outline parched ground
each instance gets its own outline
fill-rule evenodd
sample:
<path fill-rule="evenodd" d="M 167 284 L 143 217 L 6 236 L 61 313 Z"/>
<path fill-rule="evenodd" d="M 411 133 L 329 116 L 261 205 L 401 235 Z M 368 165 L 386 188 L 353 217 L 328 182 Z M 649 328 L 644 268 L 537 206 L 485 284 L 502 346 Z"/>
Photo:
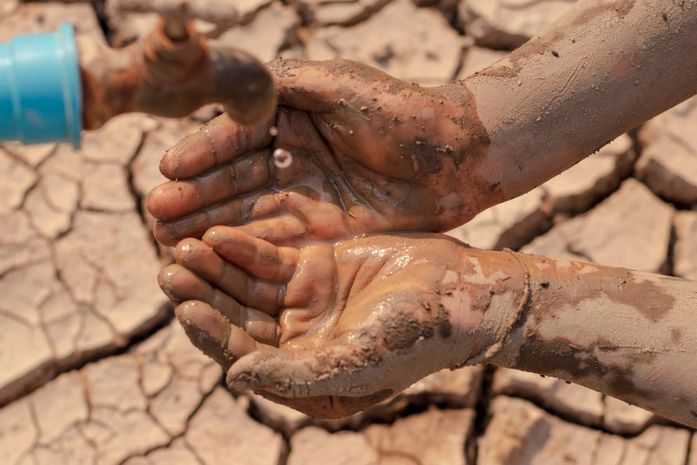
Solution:
<path fill-rule="evenodd" d="M 226 392 L 218 368 L 189 345 L 156 285 L 155 274 L 169 256 L 153 242 L 141 203 L 144 195 L 162 180 L 156 167 L 162 152 L 214 114 L 209 109 L 179 122 L 134 115 L 117 118 L 101 131 L 86 136 L 82 152 L 61 144 L 26 148 L 11 144 L 0 146 L 0 465 L 325 465 L 447 465 L 470 464 L 697 465 L 697 438 L 692 431 L 617 400 L 556 379 L 504 369 L 477 367 L 434 374 L 395 398 L 364 413 L 342 421 L 319 422 L 255 396 Z M 622 137 L 555 179 L 523 196 L 485 212 L 452 234 L 477 247 L 506 247 L 697 279 L 697 159 L 697 99 L 692 99 Z M 266 61 L 279 54 L 321 59 L 339 56 L 367 62 L 401 78 L 425 84 L 437 84 L 468 75 L 520 45 L 573 2 L 560 0 L 458 0 L 383 0 L 229 0 L 240 10 L 241 24 L 226 31 L 201 22 L 198 26 L 233 46 L 247 49 Z M 120 15 L 102 1 L 20 3 L 16 0 L 0 0 L 0 41 L 19 33 L 54 30 L 61 20 L 73 22 L 81 33 L 122 45 L 135 39 L 154 24 L 152 15 Z"/>

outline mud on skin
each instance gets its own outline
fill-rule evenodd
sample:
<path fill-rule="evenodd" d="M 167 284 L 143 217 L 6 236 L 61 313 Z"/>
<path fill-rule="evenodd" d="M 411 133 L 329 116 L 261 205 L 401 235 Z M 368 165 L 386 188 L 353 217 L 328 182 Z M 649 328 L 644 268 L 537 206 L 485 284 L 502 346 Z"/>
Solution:
<path fill-rule="evenodd" d="M 177 263 L 164 269 L 160 278 L 162 287 L 177 306 L 177 316 L 193 342 L 227 370 L 227 383 L 235 389 L 249 389 L 317 417 L 346 416 L 402 390 L 424 376 L 443 368 L 484 362 L 560 377 L 636 404 L 689 426 L 697 424 L 689 411 L 697 411 L 693 390 L 697 371 L 693 355 L 697 347 L 697 334 L 692 334 L 693 309 L 697 301 L 697 284 L 691 281 L 561 259 L 557 260 L 505 251 L 480 251 L 441 235 L 381 235 L 297 247 L 277 246 L 244 233 L 241 228 L 217 227 L 204 234 L 203 240 L 188 239 L 177 247 Z M 677 344 L 675 328 L 681 328 Z"/>
<path fill-rule="evenodd" d="M 670 0 L 585 0 L 576 2 L 545 30 L 501 60 L 464 81 L 480 103 L 478 115 L 490 135 L 489 158 L 497 159 L 505 197 L 512 198 L 527 192 L 572 166 L 607 143 L 656 115 L 697 93 L 697 82 L 692 78 L 697 72 L 697 57 L 692 51 L 697 35 L 697 2 L 690 0 L 677 2 Z M 668 76 L 664 69 L 672 69 Z"/>
<path fill-rule="evenodd" d="M 343 60 L 316 62 L 277 60 L 271 64 L 281 106 L 275 124 L 278 129 L 273 141 L 269 133 L 270 124 L 252 128 L 238 126 L 224 115 L 168 152 L 161 164 L 161 172 L 172 181 L 155 188 L 148 201 L 149 210 L 159 220 L 154 233 L 161 243 L 172 245 L 184 237 L 198 237 L 214 225 L 245 225 L 246 230 L 280 244 L 299 244 L 306 240 L 344 238 L 359 233 L 405 230 L 445 231 L 472 218 L 478 212 L 503 200 L 493 167 L 487 166 L 488 135 L 479 121 L 475 101 L 465 87 L 424 88 L 395 79 L 371 67 Z M 269 161 L 274 148 L 282 148 L 291 152 L 294 161 L 288 168 L 279 168 Z M 213 178 L 219 189 L 207 189 Z"/>
<path fill-rule="evenodd" d="M 522 275 L 510 253 L 494 252 L 490 261 L 481 260 L 482 253 L 445 236 L 413 235 L 363 237 L 331 244 L 313 244 L 301 248 L 277 247 L 232 228 L 218 226 L 205 234 L 202 241 L 188 239 L 177 247 L 177 263 L 164 269 L 160 277 L 161 287 L 173 301 L 179 303 L 176 314 L 194 344 L 228 370 L 227 382 L 236 389 L 252 389 L 267 397 L 317 417 L 338 417 L 352 414 L 401 391 L 428 373 L 457 365 L 486 351 L 505 332 L 512 319 L 507 318 L 508 307 L 519 300 Z M 271 296 L 283 295 L 277 306 Z M 500 271 L 501 267 L 512 272 L 508 276 Z M 247 282 L 241 287 L 233 282 Z"/>
<path fill-rule="evenodd" d="M 660 415 L 690 426 L 697 424 L 688 412 L 697 407 L 694 391 L 695 382 L 694 351 L 697 347 L 697 335 L 692 330 L 694 309 L 697 304 L 697 284 L 687 280 L 580 262 L 525 255 L 521 255 L 529 272 L 530 309 L 510 335 L 506 348 L 494 357 L 493 363 L 500 365 L 552 376 L 575 382 L 650 410 Z"/>
<path fill-rule="evenodd" d="M 445 110 L 435 125 L 426 125 L 421 110 L 436 102 L 433 92 L 447 98 L 447 89 L 427 90 L 387 78 L 375 80 L 374 70 L 352 72 L 351 63 L 304 64 L 300 73 L 296 63 L 279 63 L 276 73 L 283 110 L 278 121 L 280 132 L 273 147 L 285 144 L 294 152 L 309 153 L 304 164 L 311 176 L 263 171 L 259 178 L 271 180 L 240 189 L 233 183 L 223 199 L 182 193 L 186 189 L 197 193 L 199 176 L 215 173 L 241 180 L 240 169 L 223 170 L 261 148 L 262 157 L 270 157 L 268 128 L 240 129 L 222 119 L 198 136 L 190 139 L 163 160 L 163 172 L 171 179 L 185 180 L 154 192 L 149 206 L 160 222 L 157 233 L 161 241 L 171 243 L 187 235 L 201 236 L 210 225 L 247 223 L 243 230 L 279 244 L 302 244 L 305 239 L 335 239 L 352 233 L 404 229 L 438 230 L 452 218 L 467 219 L 467 209 L 473 212 L 501 193 L 502 170 L 506 171 L 505 196 L 517 195 L 564 169 L 623 131 L 694 93 L 695 82 L 636 79 L 639 68 L 661 70 L 670 62 L 678 80 L 694 75 L 694 54 L 683 52 L 677 43 L 692 43 L 695 2 L 681 2 L 682 15 L 671 15 L 670 29 L 665 27 L 665 15 L 645 16 L 642 11 L 673 2 L 614 2 L 598 0 L 578 3 L 578 15 L 560 26 L 568 35 L 588 5 L 614 5 L 616 17 L 606 23 L 598 14 L 589 14 L 576 26 L 584 32 L 542 55 L 529 46 L 515 71 L 521 84 L 507 82 L 515 76 L 492 76 L 485 73 L 465 83 L 477 95 L 491 98 L 476 113 L 488 130 L 486 141 L 492 140 L 480 169 L 470 169 L 462 147 L 433 137 L 442 123 L 456 127 L 471 112 L 454 116 Z M 565 281 L 566 289 L 593 292 L 579 301 L 569 303 L 568 293 L 546 307 L 539 297 L 547 285 L 552 290 L 555 274 L 536 284 L 529 280 L 515 289 L 505 307 L 517 313 L 500 319 L 500 327 L 513 330 L 505 346 L 495 339 L 470 352 L 465 361 L 486 361 L 491 355 L 512 366 L 524 367 L 527 362 L 520 347 L 527 334 L 541 342 L 538 348 L 565 357 L 595 357 L 599 369 L 615 370 L 639 388 L 623 393 L 601 376 L 587 376 L 580 360 L 565 361 L 566 367 L 550 367 L 568 378 L 585 375 L 579 382 L 641 404 L 679 421 L 690 422 L 669 407 L 651 404 L 652 392 L 687 400 L 695 380 L 688 377 L 697 370 L 679 370 L 692 362 L 685 354 L 694 353 L 694 339 L 684 334 L 677 352 L 662 341 L 676 338 L 665 322 L 679 321 L 678 327 L 693 327 L 684 309 L 695 306 L 683 284 L 635 275 L 631 276 L 669 290 L 675 301 L 669 311 L 640 311 L 636 302 L 622 302 L 620 290 L 613 300 L 596 281 L 579 275 Z M 330 381 L 341 374 L 322 371 L 310 354 L 300 362 L 282 351 L 261 353 L 258 364 L 236 372 L 233 364 L 230 381 L 244 377 L 246 385 L 281 391 L 280 396 L 336 395 L 339 383 L 312 384 L 312 379 L 299 379 L 298 386 L 260 375 L 264 366 L 300 365 L 299 372 L 320 374 Z M 591 324 L 608 318 L 581 316 L 596 308 L 605 309 L 633 334 L 656 336 L 652 341 L 597 340 L 598 329 Z M 382 354 L 355 350 L 338 359 L 357 376 L 374 367 L 363 360 L 385 360 Z M 578 58 L 572 50 L 593 49 L 600 51 L 589 56 L 588 67 L 612 78 L 598 86 L 594 73 L 577 77 Z M 648 349 L 657 365 L 671 376 L 653 377 L 644 362 L 627 371 L 629 361 Z M 636 67 L 618 66 L 614 40 L 598 44 L 598 37 L 613 37 L 626 54 L 637 56 Z M 465 199 L 447 173 L 460 167 L 458 185 L 473 186 L 482 178 L 484 187 Z M 588 115 L 608 105 L 609 98 L 616 99 L 613 112 L 597 112 L 609 118 L 586 117 L 587 126 L 578 126 L 579 101 Z M 227 341 L 246 341 L 229 354 L 258 346 L 251 337 L 244 338 L 231 327 Z M 542 37 L 537 45 L 558 43 L 554 29 Z M 557 336 L 569 341 L 579 350 L 560 351 Z M 569 74 L 544 80 L 543 70 L 563 70 Z M 578 336 L 579 328 L 594 328 L 594 338 Z M 411 347 L 425 347 L 437 337 L 424 337 Z M 476 130 L 466 135 L 468 141 L 485 140 Z M 314 145 L 291 146 L 292 140 L 313 140 Z M 493 151 L 505 167 L 492 166 L 490 158 Z M 439 179 L 426 188 L 417 181 L 431 177 Z M 454 156 L 432 157 L 434 147 Z M 664 310 L 667 299 L 649 302 Z M 569 98 L 556 99 L 551 107 L 549 95 L 563 95 Z M 498 269 L 520 270 L 519 263 Z M 370 154 L 387 152 L 376 161 Z M 351 184 L 341 177 L 351 171 Z M 625 97 L 633 92 L 646 99 Z M 366 387 L 352 381 L 342 385 Z M 457 100 L 444 98 L 444 106 Z M 658 48 L 642 46 L 653 41 Z M 389 136 L 387 144 L 377 136 Z M 348 152 L 357 146 L 364 152 Z M 338 355 L 327 351 L 325 359 Z M 599 354 L 599 349 L 618 347 Z M 400 128 L 408 129 L 400 139 Z M 643 27 L 635 27 L 639 17 Z"/>

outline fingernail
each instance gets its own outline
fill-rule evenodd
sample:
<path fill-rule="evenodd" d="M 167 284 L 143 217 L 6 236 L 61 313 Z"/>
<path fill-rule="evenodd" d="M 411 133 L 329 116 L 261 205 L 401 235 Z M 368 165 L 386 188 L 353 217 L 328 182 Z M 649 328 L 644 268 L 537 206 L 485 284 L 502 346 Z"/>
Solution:
<path fill-rule="evenodd" d="M 195 250 L 194 245 L 194 240 L 187 238 L 178 242 L 175 248 L 175 257 L 177 262 L 182 264 L 186 266 L 192 261 Z"/>
<path fill-rule="evenodd" d="M 219 238 L 219 234 L 215 227 L 212 227 L 205 233 L 202 239 L 204 243 L 212 247 L 214 247 L 217 243 Z"/>
<path fill-rule="evenodd" d="M 249 384 L 243 380 L 236 377 L 234 378 L 228 376 L 228 378 L 226 381 L 229 388 L 234 391 L 241 392 L 245 391 L 250 390 Z"/>
<path fill-rule="evenodd" d="M 173 294 L 172 280 L 175 275 L 175 271 L 171 267 L 167 267 L 158 274 L 158 283 L 160 288 L 167 297 L 172 301 L 176 301 L 174 293 Z"/>
<path fill-rule="evenodd" d="M 229 385 L 230 389 L 237 392 L 243 392 L 249 390 L 250 390 L 247 384 L 243 382 L 234 382 L 230 384 Z"/>

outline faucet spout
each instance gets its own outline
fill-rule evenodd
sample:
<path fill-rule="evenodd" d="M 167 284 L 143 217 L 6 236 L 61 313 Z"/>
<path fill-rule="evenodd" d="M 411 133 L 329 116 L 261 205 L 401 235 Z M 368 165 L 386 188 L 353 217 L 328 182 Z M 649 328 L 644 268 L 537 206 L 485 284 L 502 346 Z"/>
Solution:
<path fill-rule="evenodd" d="M 97 129 L 115 115 L 131 112 L 142 112 L 165 117 L 184 117 L 206 104 L 219 102 L 232 118 L 244 124 L 253 124 L 271 119 L 276 107 L 276 98 L 273 79 L 266 67 L 249 53 L 208 41 L 206 37 L 196 32 L 189 20 L 173 15 L 162 19 L 158 25 L 149 35 L 123 49 L 112 49 L 105 45 L 85 38 L 78 38 L 84 106 L 83 121 L 85 129 Z"/>

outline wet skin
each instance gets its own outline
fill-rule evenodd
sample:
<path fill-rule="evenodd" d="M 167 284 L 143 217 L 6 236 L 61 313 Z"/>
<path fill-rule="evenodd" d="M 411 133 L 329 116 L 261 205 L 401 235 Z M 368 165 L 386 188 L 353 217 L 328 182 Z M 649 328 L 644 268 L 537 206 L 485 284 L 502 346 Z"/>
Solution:
<path fill-rule="evenodd" d="M 487 134 L 478 120 L 474 101 L 464 84 L 428 89 L 398 80 L 370 67 L 347 61 L 305 62 L 279 60 L 271 64 L 281 105 L 274 121 L 255 127 L 241 127 L 224 114 L 167 152 L 160 165 L 161 171 L 170 181 L 156 188 L 149 196 L 148 209 L 157 220 L 155 236 L 164 245 L 173 245 L 185 237 L 200 237 L 206 230 L 215 225 L 242 225 L 246 231 L 277 244 L 301 244 L 308 240 L 335 240 L 362 233 L 402 230 L 443 231 L 462 224 L 487 207 L 502 201 L 498 180 L 489 178 L 497 171 L 486 165 Z M 287 168 L 276 168 L 270 158 L 275 147 L 285 148 L 293 154 L 293 163 Z M 279 132 L 274 138 L 268 130 L 275 125 Z"/>
<path fill-rule="evenodd" d="M 516 267 L 511 256 L 500 252 L 483 269 L 466 261 L 482 253 L 444 236 L 379 236 L 351 239 L 334 244 L 318 243 L 300 248 L 276 246 L 243 233 L 239 228 L 215 227 L 205 234 L 202 241 L 187 238 L 176 247 L 176 263 L 165 268 L 159 276 L 161 286 L 170 299 L 179 304 L 175 313 L 194 344 L 218 362 L 227 372 L 228 385 L 240 389 L 249 389 L 317 417 L 340 417 L 359 411 L 400 391 L 433 371 L 462 364 L 500 338 L 500 327 L 485 324 L 487 319 L 497 320 L 498 311 L 510 312 L 509 305 L 516 299 L 511 287 L 522 283 L 515 273 L 504 279 L 495 269 Z M 511 297 L 502 308 L 489 308 L 493 295 Z"/>
<path fill-rule="evenodd" d="M 176 248 L 177 263 L 164 268 L 160 276 L 161 287 L 177 305 L 176 314 L 194 344 L 220 364 L 227 373 L 227 384 L 236 389 L 248 389 L 316 417 L 331 418 L 352 414 L 397 393 L 428 374 L 449 367 L 487 363 L 549 375 L 578 383 L 637 405 L 684 424 L 697 428 L 697 400 L 693 394 L 697 377 L 697 333 L 693 318 L 697 299 L 696 282 L 580 262 L 499 251 L 479 251 L 442 235 L 373 235 L 330 243 L 320 242 L 299 247 L 277 246 L 235 228 L 220 226 L 207 231 L 202 239 L 185 239 Z"/>
<path fill-rule="evenodd" d="M 427 89 L 400 81 L 367 66 L 341 60 L 326 62 L 276 61 L 272 66 L 281 105 L 275 121 L 255 127 L 240 127 L 224 114 L 167 152 L 159 168 L 170 181 L 156 188 L 148 198 L 148 208 L 158 221 L 154 233 L 163 245 L 176 245 L 177 264 L 165 268 L 160 275 L 160 285 L 177 306 L 177 315 L 194 343 L 228 370 L 229 384 L 250 389 L 318 417 L 344 416 L 368 407 L 438 369 L 459 364 L 469 352 L 493 340 L 485 330 L 463 338 L 478 325 L 464 323 L 460 306 L 451 302 L 453 290 L 437 280 L 460 275 L 463 245 L 444 237 L 425 238 L 381 236 L 335 242 L 361 233 L 401 230 L 444 231 L 465 222 L 485 208 L 502 200 L 495 184 L 480 174 L 495 171 L 485 167 L 488 138 L 477 117 L 475 104 L 465 86 Z M 277 168 L 270 157 L 277 147 L 291 151 L 294 160 L 288 168 Z M 267 379 L 259 379 L 258 367 L 266 367 Z M 453 321 L 450 309 L 457 309 L 458 315 Z M 240 225 L 235 229 L 216 225 Z"/>
<path fill-rule="evenodd" d="M 280 62 L 273 65 L 282 107 L 275 122 L 256 128 L 241 128 L 223 116 L 167 153 L 160 169 L 172 182 L 153 191 L 148 207 L 158 221 L 156 236 L 168 245 L 188 236 L 200 237 L 211 225 L 227 224 L 280 245 L 294 246 L 361 233 L 395 230 L 444 230 L 461 223 L 488 206 L 529 190 L 623 132 L 694 93 L 694 57 L 686 31 L 694 32 L 694 7 L 671 8 L 670 25 L 654 11 L 661 2 L 624 2 L 619 10 L 613 2 L 577 2 L 577 18 L 571 15 L 499 66 L 467 81 L 486 107 L 479 113 L 490 133 L 483 130 L 471 95 L 463 83 L 436 89 L 414 87 L 359 65 L 343 62 L 298 64 Z M 195 344 L 228 369 L 228 383 L 258 392 L 317 416 L 340 416 L 359 410 L 400 389 L 423 374 L 449 365 L 487 361 L 561 377 L 641 405 L 674 420 L 697 427 L 695 397 L 697 335 L 692 333 L 697 293 L 693 283 L 614 269 L 599 274 L 584 264 L 519 257 L 513 266 L 494 251 L 475 260 L 484 273 L 469 271 L 470 281 L 488 284 L 446 291 L 411 267 L 437 268 L 442 260 L 446 277 L 456 251 L 438 256 L 434 242 L 421 244 L 422 260 L 409 260 L 393 280 L 380 269 L 366 286 L 357 286 L 362 265 L 353 273 L 343 265 L 346 250 L 366 250 L 373 259 L 396 243 L 407 239 L 370 237 L 326 245 L 258 251 L 244 234 L 218 230 L 221 236 L 237 234 L 228 253 L 204 237 L 216 254 L 190 261 L 183 257 L 207 244 L 189 241 L 177 250 L 179 264 L 166 269 L 160 279 L 164 289 L 180 305 L 176 312 Z M 275 170 L 269 162 L 271 146 L 292 150 L 296 159 L 289 169 Z M 355 311 L 350 299 L 338 299 L 339 289 L 356 287 L 368 304 Z M 665 58 L 681 71 L 670 79 L 646 78 L 645 71 L 666 69 Z M 647 281 L 666 291 L 639 300 L 631 296 L 637 285 L 647 289 Z M 429 311 L 437 301 L 449 316 L 451 337 L 440 319 Z M 618 75 L 617 49 L 637 58 Z M 307 303 L 299 307 L 284 306 L 296 287 Z M 592 58 L 586 76 L 579 74 L 579 57 Z M 594 11 L 608 10 L 623 21 L 609 21 Z M 495 317 L 486 296 L 501 297 Z M 578 118 L 579 106 L 598 118 Z M 272 123 L 280 128 L 274 141 L 267 131 Z M 666 52 L 644 47 L 650 41 Z M 473 258 L 471 249 L 458 255 Z"/>

